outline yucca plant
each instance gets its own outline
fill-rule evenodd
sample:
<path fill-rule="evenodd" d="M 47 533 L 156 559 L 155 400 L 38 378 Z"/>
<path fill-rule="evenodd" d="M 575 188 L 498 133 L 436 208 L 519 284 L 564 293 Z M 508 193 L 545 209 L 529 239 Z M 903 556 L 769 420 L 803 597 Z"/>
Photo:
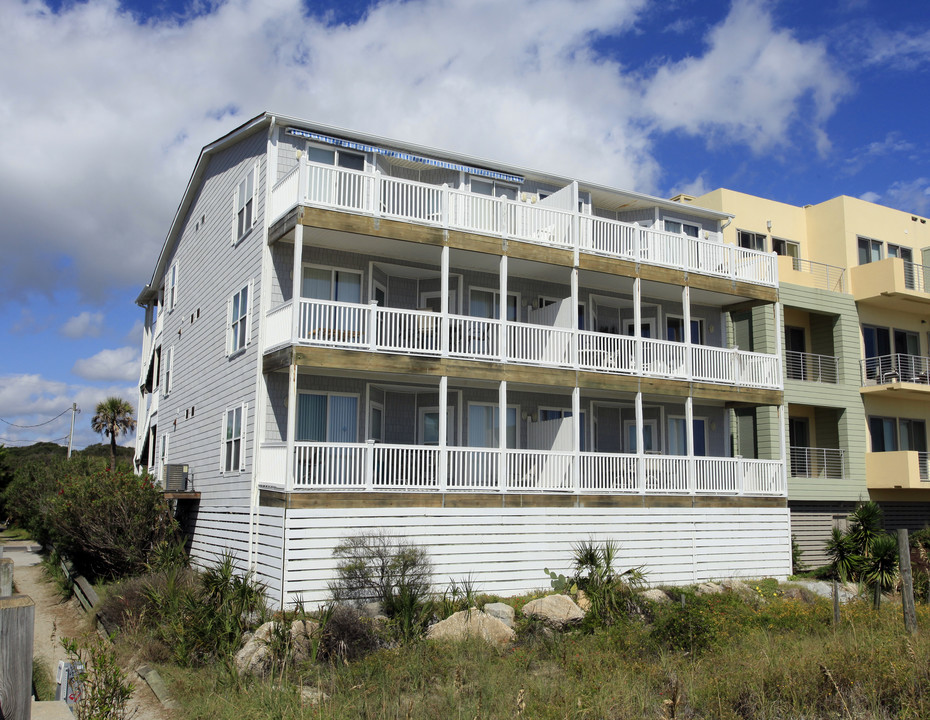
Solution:
<path fill-rule="evenodd" d="M 831 566 L 834 577 L 843 582 L 855 576 L 861 563 L 862 559 L 858 552 L 857 545 L 854 539 L 848 534 L 844 533 L 838 528 L 833 528 L 830 540 L 826 543 L 826 553 L 831 560 Z"/>
<path fill-rule="evenodd" d="M 851 523 L 848 535 L 854 541 L 858 554 L 863 557 L 870 557 L 872 544 L 876 538 L 885 534 L 882 528 L 883 512 L 880 506 L 873 501 L 867 501 L 859 504 L 849 518 Z"/>
<path fill-rule="evenodd" d="M 882 591 L 889 590 L 893 588 L 897 579 L 898 569 L 898 551 L 896 538 L 892 535 L 883 533 L 873 538 L 871 545 L 871 555 L 867 558 L 863 568 L 862 577 L 874 589 L 874 605 L 877 610 L 880 605 Z"/>

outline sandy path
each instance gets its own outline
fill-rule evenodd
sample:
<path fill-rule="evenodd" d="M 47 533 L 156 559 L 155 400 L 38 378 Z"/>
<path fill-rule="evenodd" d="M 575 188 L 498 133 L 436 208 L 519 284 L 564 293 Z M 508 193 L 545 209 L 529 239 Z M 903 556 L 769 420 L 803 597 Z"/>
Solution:
<path fill-rule="evenodd" d="M 79 603 L 74 597 L 64 602 L 58 594 L 55 585 L 48 581 L 43 568 L 38 564 L 41 559 L 36 553 L 16 550 L 7 551 L 3 555 L 14 559 L 14 582 L 18 593 L 30 596 L 35 604 L 34 657 L 44 659 L 53 677 L 59 661 L 67 658 L 60 641 L 61 637 L 78 638 L 93 631 L 90 617 L 84 613 Z M 130 709 L 136 707 L 135 720 L 168 720 L 172 714 L 162 706 L 143 679 L 137 675 L 134 668 L 124 668 L 135 689 L 129 704 Z"/>

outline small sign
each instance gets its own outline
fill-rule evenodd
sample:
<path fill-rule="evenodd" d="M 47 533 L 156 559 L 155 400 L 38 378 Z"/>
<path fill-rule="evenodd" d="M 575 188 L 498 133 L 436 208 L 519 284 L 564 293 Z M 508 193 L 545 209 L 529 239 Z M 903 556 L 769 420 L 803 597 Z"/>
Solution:
<path fill-rule="evenodd" d="M 83 667 L 81 663 L 74 663 L 63 661 L 59 661 L 56 676 L 57 684 L 55 698 L 57 700 L 64 700 L 73 714 L 75 705 L 80 700 L 81 690 L 79 675 L 83 672 Z"/>

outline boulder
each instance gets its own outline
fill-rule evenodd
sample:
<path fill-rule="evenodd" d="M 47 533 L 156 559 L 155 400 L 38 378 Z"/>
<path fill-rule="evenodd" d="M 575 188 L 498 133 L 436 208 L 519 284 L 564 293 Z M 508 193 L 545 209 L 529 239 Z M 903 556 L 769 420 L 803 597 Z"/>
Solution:
<path fill-rule="evenodd" d="M 492 617 L 496 618 L 510 628 L 514 627 L 515 612 L 513 607 L 505 603 L 495 602 L 497 603 L 489 603 L 484 606 L 484 612 Z"/>
<path fill-rule="evenodd" d="M 538 618 L 548 625 L 557 628 L 580 622 L 584 617 L 584 612 L 568 595 L 551 595 L 528 602 L 522 609 L 525 616 Z"/>
<path fill-rule="evenodd" d="M 734 592 L 741 594 L 751 594 L 752 590 L 748 584 L 739 579 L 731 578 L 732 579 L 725 580 L 720 583 L 722 586 Z"/>
<path fill-rule="evenodd" d="M 239 674 L 263 675 L 270 670 L 272 662 L 272 655 L 270 647 L 270 642 L 275 624 L 274 622 L 267 622 L 260 626 L 245 643 L 235 656 L 235 664 Z"/>
<path fill-rule="evenodd" d="M 722 594 L 725 590 L 724 586 L 713 582 L 706 582 L 697 586 L 696 591 L 696 595 Z"/>
<path fill-rule="evenodd" d="M 427 639 L 434 640 L 450 640 L 457 641 L 472 637 L 480 637 L 492 646 L 504 647 L 510 644 L 514 638 L 514 631 L 499 619 L 477 609 L 472 609 L 455 613 L 448 618 L 433 625 L 429 628 L 426 634 Z"/>
<path fill-rule="evenodd" d="M 670 602 L 671 598 L 662 590 L 657 588 L 651 588 L 640 593 L 640 596 L 648 600 L 658 603 L 665 603 Z"/>
<path fill-rule="evenodd" d="M 310 659 L 312 654 L 312 637 L 319 627 L 318 623 L 312 620 L 298 620 L 293 621 L 290 628 L 291 648 L 291 660 L 295 662 L 302 662 Z"/>

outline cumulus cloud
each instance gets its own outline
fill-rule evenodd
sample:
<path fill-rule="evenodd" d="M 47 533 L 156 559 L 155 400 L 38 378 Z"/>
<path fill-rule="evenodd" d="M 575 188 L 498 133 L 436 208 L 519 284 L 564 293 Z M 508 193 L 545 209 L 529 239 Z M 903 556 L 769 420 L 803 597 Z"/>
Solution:
<path fill-rule="evenodd" d="M 91 357 L 77 360 L 72 369 L 72 373 L 86 380 L 101 381 L 131 381 L 138 378 L 140 365 L 139 351 L 137 347 L 127 347 L 112 349 L 104 349 Z"/>
<path fill-rule="evenodd" d="M 98 403 L 111 395 L 119 396 L 135 404 L 137 389 L 129 386 L 112 385 L 105 387 L 69 384 L 52 380 L 37 374 L 0 375 L 0 443 L 8 446 L 27 445 L 35 442 L 48 441 L 66 444 L 70 429 L 72 403 L 77 403 L 80 412 L 75 419 L 74 432 L 74 447 L 79 448 L 101 441 L 101 436 L 90 430 L 90 420 Z"/>
<path fill-rule="evenodd" d="M 191 17 L 139 21 L 113 0 L 62 3 L 56 12 L 43 0 L 0 3 L 0 63 L 17 70 L 0 75 L 0 116 L 6 129 L 0 136 L 0 211 L 5 221 L 1 243 L 7 260 L 0 266 L 0 304 L 29 290 L 52 294 L 62 288 L 78 290 L 82 300 L 97 302 L 113 289 L 137 288 L 147 280 L 200 148 L 263 109 L 656 193 L 663 173 L 652 152 L 656 131 L 713 132 L 759 148 L 783 141 L 805 97 L 813 98 L 815 132 L 844 87 L 819 43 L 803 43 L 775 26 L 763 5 L 739 1 L 722 25 L 710 31 L 708 52 L 643 76 L 596 52 L 599 41 L 633 33 L 647 0 L 591 0 L 582 6 L 562 0 L 433 0 L 377 2 L 356 22 L 338 24 L 307 14 L 301 0 L 237 0 L 196 5 Z"/>
<path fill-rule="evenodd" d="M 896 70 L 911 71 L 930 65 L 930 29 L 916 33 L 912 30 L 894 32 L 877 29 L 872 29 L 862 34 L 865 41 L 864 55 L 860 55 L 860 61 L 870 65 L 882 65 Z"/>
<path fill-rule="evenodd" d="M 926 217 L 930 214 L 930 178 L 922 177 L 907 181 L 896 181 L 883 192 L 869 191 L 860 195 L 860 199 L 889 206 L 905 212 L 911 213 Z"/>
<path fill-rule="evenodd" d="M 88 337 L 97 337 L 101 334 L 104 317 L 103 312 L 94 312 L 84 311 L 79 314 L 68 319 L 59 329 L 60 333 L 66 337 L 74 339 L 78 339 Z"/>
<path fill-rule="evenodd" d="M 660 67 L 645 94 L 646 105 L 661 128 L 745 142 L 757 153 L 789 140 L 789 130 L 810 114 L 814 122 L 810 128 L 821 151 L 825 151 L 829 144 L 821 125 L 832 113 L 838 101 L 849 88 L 847 79 L 832 63 L 823 42 L 800 42 L 790 31 L 776 27 L 766 4 L 758 0 L 737 0 L 725 22 L 709 30 L 705 54 Z"/>

